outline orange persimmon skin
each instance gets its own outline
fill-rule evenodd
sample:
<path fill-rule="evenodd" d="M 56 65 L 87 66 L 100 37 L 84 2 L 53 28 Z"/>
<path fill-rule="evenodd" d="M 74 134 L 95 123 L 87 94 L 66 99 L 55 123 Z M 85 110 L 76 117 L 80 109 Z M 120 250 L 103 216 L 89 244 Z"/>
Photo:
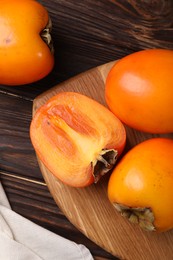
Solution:
<path fill-rule="evenodd" d="M 46 167 L 58 178 L 63 182 L 71 186 L 78 187 L 82 187 L 87 186 L 94 182 L 91 162 L 94 162 L 102 149 L 116 149 L 119 155 L 121 154 L 124 148 L 126 139 L 126 133 L 123 125 L 107 108 L 90 98 L 81 94 L 72 92 L 62 92 L 53 97 L 37 111 L 31 123 L 30 132 L 31 140 L 37 154 Z"/>
<path fill-rule="evenodd" d="M 172 165 L 173 151 L 173 140 L 165 138 L 153 138 L 139 144 L 131 149 L 120 161 L 112 172 L 108 185 L 108 196 L 111 203 L 119 203 L 133 208 L 144 207 L 150 208 L 154 214 L 154 225 L 157 231 L 166 231 L 173 228 L 173 205 L 172 201 L 173 195 L 173 169 Z"/>
<path fill-rule="evenodd" d="M 151 49 L 149 50 L 145 50 L 134 53 L 127 56 L 118 61 L 109 72 L 106 83 L 105 94 L 106 101 L 110 109 L 119 119 L 132 128 L 146 132 L 153 133 L 166 133 L 173 132 L 173 111 L 172 107 L 173 101 L 173 75 L 172 77 L 173 69 L 173 50 L 155 49 Z"/>
<path fill-rule="evenodd" d="M 32 0 L 2 0 L 0 3 L 0 69 L 0 84 L 9 85 L 21 85 L 31 83 L 41 79 L 47 75 L 52 69 L 54 65 L 54 57 L 46 43 L 41 38 L 40 34 L 45 27 L 48 23 L 49 18 L 47 10 L 40 4 L 36 1 Z"/>

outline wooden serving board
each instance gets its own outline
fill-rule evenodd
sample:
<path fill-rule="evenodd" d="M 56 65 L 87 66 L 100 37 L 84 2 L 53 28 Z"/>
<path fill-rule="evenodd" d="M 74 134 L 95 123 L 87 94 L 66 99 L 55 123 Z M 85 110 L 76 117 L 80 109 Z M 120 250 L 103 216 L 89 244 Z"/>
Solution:
<path fill-rule="evenodd" d="M 142 259 L 145 260 L 169 260 L 173 259 L 173 231 L 166 232 L 161 234 L 142 231 L 137 225 L 133 225 L 117 213 L 108 200 L 107 195 L 107 185 L 110 174 L 105 175 L 98 184 L 94 184 L 86 188 L 75 188 L 65 185 L 51 174 L 39 159 L 38 159 L 41 171 L 51 193 L 58 206 L 70 221 L 75 226 L 90 239 L 103 248 L 115 256 L 121 259 L 132 260 Z M 39 96 L 34 100 L 33 113 L 51 97 L 59 92 L 66 91 L 73 91 L 82 93 L 96 100 L 105 105 L 104 92 L 105 80 L 110 69 L 115 62 L 111 62 L 104 65 L 92 69 L 56 86 Z M 173 138 L 173 134 L 165 135 L 157 135 L 145 134 L 126 127 L 127 133 L 127 140 L 126 151 L 128 150 L 136 144 L 151 137 L 162 136 Z"/>

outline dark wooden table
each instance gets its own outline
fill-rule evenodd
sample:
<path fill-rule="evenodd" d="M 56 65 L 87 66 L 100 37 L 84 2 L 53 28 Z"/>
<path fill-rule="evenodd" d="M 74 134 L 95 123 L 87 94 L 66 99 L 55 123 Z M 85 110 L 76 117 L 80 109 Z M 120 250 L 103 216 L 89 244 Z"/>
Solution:
<path fill-rule="evenodd" d="M 35 97 L 55 85 L 75 75 L 94 67 L 122 57 L 128 54 L 142 49 L 153 48 L 162 48 L 173 49 L 173 0 L 150 0 L 146 1 L 124 0 L 86 0 L 82 1 L 68 0 L 51 0 L 49 1 L 40 1 L 48 10 L 53 23 L 53 29 L 52 34 L 55 50 L 55 66 L 52 72 L 45 78 L 30 85 L 11 87 L 0 85 L 0 180 L 1 180 L 13 210 L 36 223 L 55 233 L 79 243 L 86 245 L 96 259 L 116 259 L 95 244 L 78 231 L 67 219 L 54 202 L 44 181 L 37 162 L 34 150 L 31 144 L 29 136 L 29 130 L 32 114 L 32 104 Z"/>

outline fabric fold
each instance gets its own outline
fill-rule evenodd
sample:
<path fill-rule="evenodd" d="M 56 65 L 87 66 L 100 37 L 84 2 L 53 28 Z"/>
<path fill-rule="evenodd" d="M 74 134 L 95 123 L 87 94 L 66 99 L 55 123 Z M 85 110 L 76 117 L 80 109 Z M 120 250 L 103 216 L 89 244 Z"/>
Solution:
<path fill-rule="evenodd" d="M 22 260 L 74 260 L 94 260 L 89 250 L 83 245 L 78 244 L 53 233 L 43 228 L 38 225 L 14 212 L 11 208 L 9 203 L 5 195 L 2 185 L 0 183 L 0 259 L 9 260 L 15 259 Z"/>

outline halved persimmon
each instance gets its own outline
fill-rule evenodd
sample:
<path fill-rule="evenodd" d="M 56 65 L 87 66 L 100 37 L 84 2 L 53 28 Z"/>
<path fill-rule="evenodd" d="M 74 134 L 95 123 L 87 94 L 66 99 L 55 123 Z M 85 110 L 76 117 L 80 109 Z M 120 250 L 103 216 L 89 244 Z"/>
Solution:
<path fill-rule="evenodd" d="M 58 178 L 63 182 L 71 186 L 82 187 L 89 185 L 94 182 L 97 182 L 101 176 L 110 170 L 114 165 L 118 156 L 121 154 L 124 148 L 126 139 L 126 133 L 123 124 L 105 107 L 91 98 L 75 92 L 62 92 L 52 98 L 36 112 L 31 124 L 30 134 L 33 145 L 38 156 L 48 169 Z"/>

